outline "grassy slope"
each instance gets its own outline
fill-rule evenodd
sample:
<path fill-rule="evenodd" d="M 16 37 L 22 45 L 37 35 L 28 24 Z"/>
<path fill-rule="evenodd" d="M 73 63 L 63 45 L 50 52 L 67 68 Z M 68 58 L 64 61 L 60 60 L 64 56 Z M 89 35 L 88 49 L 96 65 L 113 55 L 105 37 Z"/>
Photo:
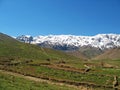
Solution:
<path fill-rule="evenodd" d="M 84 46 L 79 49 L 79 50 L 82 54 L 88 58 L 90 58 L 90 59 L 101 54 L 102 53 L 104 53 L 98 48 L 97 48 L 89 46 Z"/>
<path fill-rule="evenodd" d="M 68 54 L 76 57 L 81 58 L 84 60 L 85 60 L 89 59 L 79 51 L 75 50 L 77 51 L 71 51 L 65 52 Z"/>
<path fill-rule="evenodd" d="M 106 60 L 110 59 L 111 60 L 115 60 L 120 59 L 120 48 L 117 48 L 109 50 L 102 54 L 94 58 L 94 59 L 98 60 L 102 59 L 103 60 L 107 59 Z"/>
<path fill-rule="evenodd" d="M 0 90 L 76 90 L 76 89 L 69 87 L 65 86 L 61 86 L 57 85 L 49 84 L 46 82 L 38 82 L 27 80 L 19 77 L 11 76 L 13 75 L 8 75 L 1 73 L 0 74 Z"/>
<path fill-rule="evenodd" d="M 34 74 L 39 75 L 37 76 L 41 75 L 50 77 L 58 79 L 68 80 L 82 82 L 94 83 L 100 85 L 112 85 L 113 77 L 113 75 L 117 75 L 119 78 L 120 74 L 119 71 L 120 66 L 118 62 L 120 62 L 120 60 L 110 60 L 103 63 L 108 64 L 115 66 L 117 66 L 118 69 L 114 68 L 105 68 L 101 66 L 101 62 L 104 62 L 100 60 L 84 61 L 82 61 L 73 57 L 62 52 L 49 49 L 45 48 L 41 48 L 35 45 L 26 44 L 19 42 L 16 40 L 10 37 L 3 34 L 0 34 L 0 61 L 2 57 L 2 56 L 10 58 L 13 57 L 17 59 L 15 60 L 22 58 L 32 59 L 35 61 L 31 63 L 33 63 L 37 64 L 41 62 L 41 61 L 45 61 L 45 59 L 49 58 L 53 61 L 66 60 L 65 66 L 66 65 L 73 67 L 80 68 L 85 68 L 84 66 L 87 62 L 89 66 L 90 65 L 94 65 L 92 67 L 90 66 L 92 70 L 89 72 L 95 74 L 95 76 L 91 75 L 88 71 L 88 74 L 83 74 L 72 72 L 59 70 L 55 69 L 51 69 L 46 67 L 38 66 L 29 66 L 29 64 L 22 64 L 15 66 L 9 66 L 1 65 L 1 67 L 2 67 L 15 70 L 15 71 L 19 71 L 23 73 Z M 104 74 L 104 77 L 100 77 L 99 74 Z M 57 63 L 49 62 L 52 64 L 56 64 Z M 107 75 L 110 75 L 110 77 L 105 76 Z M 5 82 L 6 86 L 8 86 L 7 82 L 6 84 Z M 13 82 L 12 86 L 14 84 Z M 120 81 L 120 77 L 119 80 Z M 118 83 L 120 84 L 120 82 Z M 30 85 L 32 85 L 31 83 Z M 101 90 L 103 90 L 102 88 Z"/>
<path fill-rule="evenodd" d="M 75 59 L 75 57 L 73 57 L 64 53 L 60 51 L 56 51 L 51 49 L 42 48 L 35 45 L 33 45 L 22 43 L 4 34 L 0 33 L 0 57 L 4 56 L 11 57 L 23 58 L 32 59 L 37 60 L 35 59 L 39 60 L 37 59 L 43 60 L 48 58 L 53 59 L 62 59 L 60 58 L 69 59 Z"/>

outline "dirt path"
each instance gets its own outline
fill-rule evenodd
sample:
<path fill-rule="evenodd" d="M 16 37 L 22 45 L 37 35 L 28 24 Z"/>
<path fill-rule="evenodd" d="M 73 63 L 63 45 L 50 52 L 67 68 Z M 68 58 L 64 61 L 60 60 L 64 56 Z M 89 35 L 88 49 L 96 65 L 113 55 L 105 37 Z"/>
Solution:
<path fill-rule="evenodd" d="M 46 83 L 55 85 L 64 86 L 75 88 L 75 90 L 93 90 L 91 89 L 86 88 L 88 87 L 80 86 L 76 86 L 63 83 L 52 82 L 52 81 L 42 79 L 34 77 L 29 76 L 25 76 L 21 74 L 16 73 L 3 70 L 0 70 L 0 73 L 2 73 L 6 74 L 11 75 L 22 78 L 33 81 L 38 82 L 46 82 Z"/>

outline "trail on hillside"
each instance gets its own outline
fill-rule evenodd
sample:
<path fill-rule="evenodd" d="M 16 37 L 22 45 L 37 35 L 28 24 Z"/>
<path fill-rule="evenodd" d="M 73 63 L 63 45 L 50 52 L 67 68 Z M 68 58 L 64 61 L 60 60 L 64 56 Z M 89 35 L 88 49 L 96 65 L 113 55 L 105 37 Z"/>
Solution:
<path fill-rule="evenodd" d="M 93 90 L 91 89 L 86 88 L 88 87 L 80 86 L 76 86 L 63 83 L 58 82 L 54 82 L 47 80 L 45 80 L 43 79 L 30 76 L 26 76 L 21 74 L 16 73 L 3 70 L 0 70 L 0 73 L 11 75 L 22 78 L 33 81 L 38 82 L 46 82 L 46 83 L 55 85 L 64 86 L 75 88 L 75 90 Z"/>

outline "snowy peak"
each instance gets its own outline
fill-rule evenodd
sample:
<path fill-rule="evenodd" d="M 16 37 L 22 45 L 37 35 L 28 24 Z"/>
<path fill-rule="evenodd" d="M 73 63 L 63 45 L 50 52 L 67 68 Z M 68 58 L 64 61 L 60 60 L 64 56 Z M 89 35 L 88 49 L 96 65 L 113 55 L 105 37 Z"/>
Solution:
<path fill-rule="evenodd" d="M 16 39 L 26 43 L 31 43 L 33 41 L 33 37 L 29 35 L 20 35 L 22 36 L 18 36 Z"/>
<path fill-rule="evenodd" d="M 72 46 L 70 47 L 75 47 L 79 48 L 83 46 L 89 46 L 102 49 L 108 48 L 119 47 L 120 45 L 120 34 L 97 34 L 99 35 L 91 36 L 83 36 L 67 35 L 55 35 L 41 36 L 31 37 L 33 36 L 24 35 L 17 37 L 18 40 L 23 41 L 29 43 L 27 42 L 31 42 L 33 44 L 38 44 L 44 46 L 45 44 L 45 47 L 47 43 L 47 45 L 58 46 L 64 46 L 62 47 L 67 46 L 65 47 L 69 46 L 68 47 Z"/>

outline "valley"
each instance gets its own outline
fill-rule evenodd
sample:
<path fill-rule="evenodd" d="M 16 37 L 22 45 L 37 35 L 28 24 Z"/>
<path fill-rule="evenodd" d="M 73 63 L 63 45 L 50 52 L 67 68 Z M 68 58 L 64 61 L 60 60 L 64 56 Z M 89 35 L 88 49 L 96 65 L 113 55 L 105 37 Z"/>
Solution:
<path fill-rule="evenodd" d="M 109 50 L 111 51 L 106 51 L 96 57 L 90 59 L 83 56 L 82 54 L 79 58 L 79 52 L 75 53 L 73 52 L 74 54 L 78 54 L 78 55 L 74 55 L 70 53 L 69 54 L 62 51 L 56 50 L 49 48 L 42 47 L 35 45 L 34 45 L 27 43 L 20 42 L 17 40 L 7 35 L 0 33 L 0 84 L 0 89 L 3 90 L 9 89 L 10 90 L 22 90 L 20 89 L 27 90 L 39 90 L 44 88 L 46 90 L 75 90 L 112 90 L 114 89 L 119 90 L 120 88 L 120 67 L 119 62 L 120 64 L 119 52 L 119 48 L 111 49 Z M 111 56 L 115 56 L 113 58 L 109 58 L 108 56 L 113 57 Z M 16 89 L 16 85 L 17 84 L 19 89 Z M 25 85 L 22 84 L 24 83 Z"/>

